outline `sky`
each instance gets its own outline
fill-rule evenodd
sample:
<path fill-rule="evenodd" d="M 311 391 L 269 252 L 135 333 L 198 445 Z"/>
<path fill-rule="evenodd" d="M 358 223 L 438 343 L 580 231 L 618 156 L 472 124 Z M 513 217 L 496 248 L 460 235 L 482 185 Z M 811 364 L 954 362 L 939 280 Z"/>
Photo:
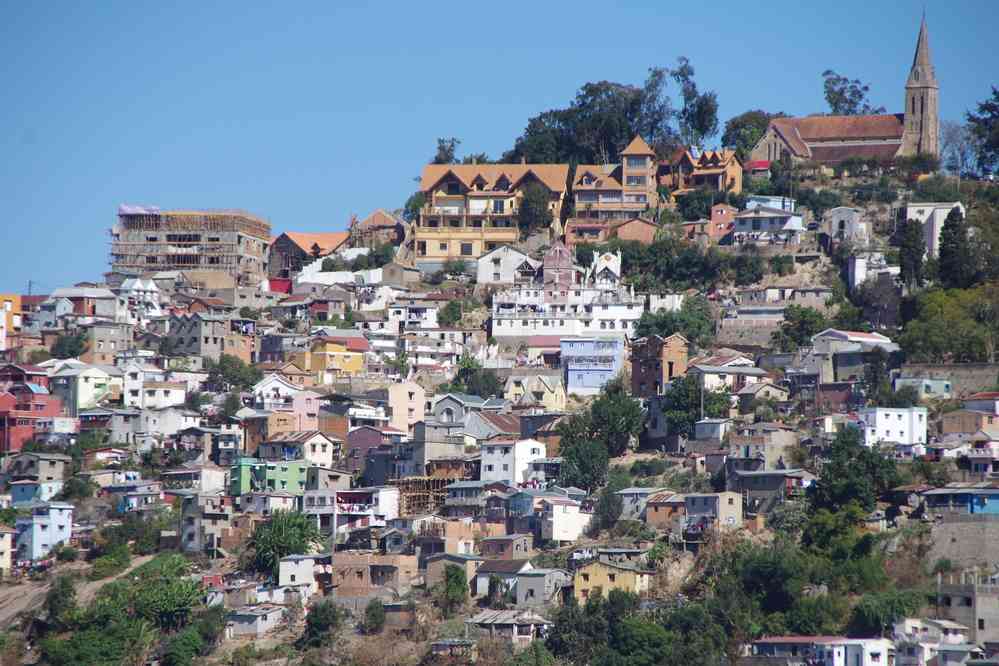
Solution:
<path fill-rule="evenodd" d="M 722 2 L 709 11 L 702 3 L 508 2 L 500 3 L 197 2 L 24 2 L 0 1 L 0 249 L 0 292 L 44 293 L 82 280 L 98 280 L 108 268 L 109 230 L 121 202 L 175 208 L 243 208 L 270 220 L 274 232 L 344 230 L 352 213 L 362 218 L 377 208 L 399 208 L 416 187 L 414 180 L 434 152 L 437 137 L 460 137 L 459 153 L 484 152 L 495 157 L 510 147 L 533 114 L 567 104 L 583 83 L 602 80 L 641 84 L 650 66 L 673 66 L 678 55 L 690 58 L 699 88 L 718 93 L 721 121 L 755 107 L 795 115 L 826 111 L 820 74 L 828 68 L 871 85 L 871 102 L 900 113 L 923 5 L 902 0 L 805 3 L 797 1 Z M 925 3 L 943 119 L 959 119 L 999 83 L 999 4 L 994 0 L 950 0 Z"/>

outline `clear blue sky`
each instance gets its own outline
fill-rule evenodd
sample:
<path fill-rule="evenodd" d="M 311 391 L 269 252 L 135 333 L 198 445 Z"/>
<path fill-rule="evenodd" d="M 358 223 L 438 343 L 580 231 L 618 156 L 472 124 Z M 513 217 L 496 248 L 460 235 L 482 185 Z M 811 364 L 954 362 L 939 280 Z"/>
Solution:
<path fill-rule="evenodd" d="M 754 107 L 794 114 L 825 111 L 819 74 L 828 67 L 871 84 L 873 102 L 899 112 L 923 5 L 915 2 L 730 2 L 710 11 L 701 3 L 575 3 L 300 2 L 261 7 L 251 3 L 7 2 L 0 13 L 0 151 L 0 248 L 0 291 L 21 291 L 34 279 L 36 293 L 101 275 L 107 269 L 109 229 L 119 202 L 173 207 L 244 208 L 270 219 L 274 230 L 343 230 L 351 214 L 401 206 L 440 135 L 462 138 L 461 152 L 484 151 L 494 157 L 510 146 L 532 114 L 567 103 L 581 84 L 601 79 L 640 84 L 651 65 L 671 66 L 681 54 L 691 58 L 700 88 L 717 90 L 722 120 Z M 999 3 L 993 0 L 926 3 L 944 119 L 956 119 L 999 84 Z"/>

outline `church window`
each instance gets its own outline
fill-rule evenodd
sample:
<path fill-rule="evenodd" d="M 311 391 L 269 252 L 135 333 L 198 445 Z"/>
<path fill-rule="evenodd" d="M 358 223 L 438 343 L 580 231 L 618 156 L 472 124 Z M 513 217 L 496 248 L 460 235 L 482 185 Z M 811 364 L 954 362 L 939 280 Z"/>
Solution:
<path fill-rule="evenodd" d="M 914 96 L 911 101 L 911 113 L 915 114 L 916 109 L 915 108 L 916 100 Z"/>

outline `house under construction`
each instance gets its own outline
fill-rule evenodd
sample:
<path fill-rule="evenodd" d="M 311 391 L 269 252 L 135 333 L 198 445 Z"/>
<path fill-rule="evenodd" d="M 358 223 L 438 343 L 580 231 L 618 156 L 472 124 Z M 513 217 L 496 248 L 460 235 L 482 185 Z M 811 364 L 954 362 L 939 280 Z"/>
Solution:
<path fill-rule="evenodd" d="M 270 224 L 249 212 L 234 210 L 178 210 L 162 211 L 158 208 L 121 205 L 118 212 L 118 222 L 111 230 L 111 272 L 127 275 L 138 275 L 151 272 L 172 270 L 220 272 L 232 276 L 238 286 L 255 286 L 267 277 L 267 259 L 270 240 Z"/>
<path fill-rule="evenodd" d="M 429 460 L 426 465 L 427 476 L 413 476 L 389 481 L 390 484 L 399 488 L 400 496 L 400 516 L 407 517 L 439 512 L 443 508 L 447 493 L 447 486 L 457 481 L 467 480 L 479 477 L 479 458 L 473 459 L 460 457 Z"/>

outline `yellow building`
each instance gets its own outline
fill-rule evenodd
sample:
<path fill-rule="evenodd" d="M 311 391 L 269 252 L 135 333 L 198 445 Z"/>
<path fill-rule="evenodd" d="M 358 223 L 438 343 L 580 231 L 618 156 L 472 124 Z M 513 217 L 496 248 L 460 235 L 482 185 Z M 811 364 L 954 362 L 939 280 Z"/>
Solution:
<path fill-rule="evenodd" d="M 21 296 L 18 294 L 0 294 L 0 313 L 3 317 L 2 328 L 0 331 L 0 351 L 7 349 L 11 342 L 11 338 L 16 334 L 20 332 L 22 324 L 22 309 Z"/>
<path fill-rule="evenodd" d="M 533 183 L 542 186 L 549 194 L 549 207 L 555 221 L 559 220 L 567 186 L 568 164 L 492 164 L 438 165 L 425 166 L 421 178 L 421 190 L 426 200 L 413 233 L 416 264 L 425 270 L 438 270 L 448 259 L 471 261 L 504 244 L 516 244 L 519 240 L 518 218 L 519 206 L 525 189 Z"/>
<path fill-rule="evenodd" d="M 566 405 L 566 393 L 561 378 L 556 376 L 537 374 L 520 374 L 512 375 L 507 379 L 504 390 L 504 398 L 519 406 L 525 407 L 536 406 L 544 407 L 546 411 L 559 412 L 565 411 Z"/>
<path fill-rule="evenodd" d="M 318 384 L 329 384 L 336 377 L 349 376 L 364 372 L 364 353 L 369 346 L 364 338 L 318 338 L 312 345 L 308 352 L 295 352 L 290 360 L 303 370 L 312 374 Z"/>
<path fill-rule="evenodd" d="M 582 605 L 591 594 L 602 594 L 605 598 L 609 592 L 616 589 L 640 595 L 647 593 L 650 587 L 650 583 L 654 572 L 637 568 L 631 565 L 614 563 L 601 560 L 596 560 L 576 570 L 574 577 L 574 594 L 577 602 Z"/>
<path fill-rule="evenodd" d="M 702 188 L 719 192 L 741 193 L 743 185 L 743 166 L 733 149 L 703 151 L 695 158 L 690 150 L 679 152 L 660 169 L 660 183 L 670 189 L 674 195 L 681 195 L 693 190 Z"/>

